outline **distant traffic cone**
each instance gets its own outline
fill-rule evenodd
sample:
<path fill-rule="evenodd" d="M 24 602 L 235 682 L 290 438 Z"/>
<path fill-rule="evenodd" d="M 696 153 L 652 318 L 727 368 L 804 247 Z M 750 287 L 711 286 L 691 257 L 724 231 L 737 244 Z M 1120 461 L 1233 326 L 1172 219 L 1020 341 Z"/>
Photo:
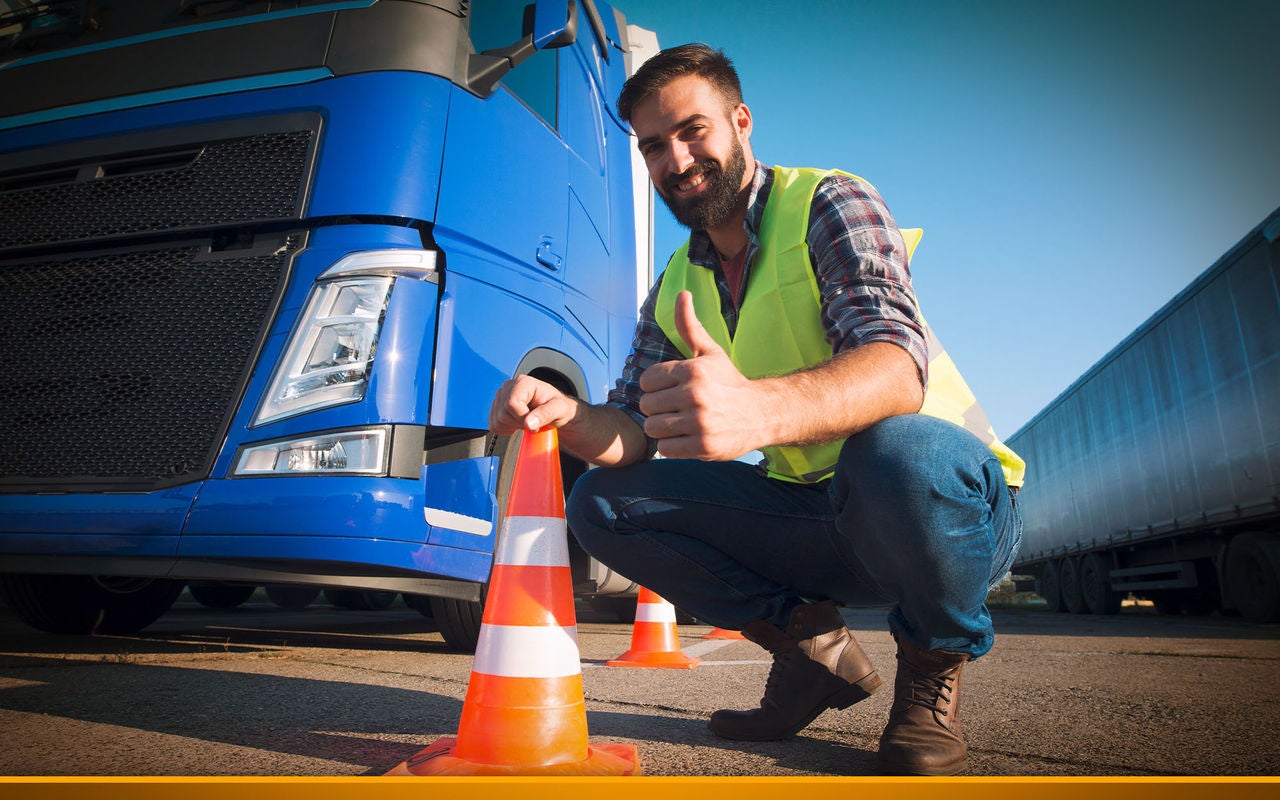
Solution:
<path fill-rule="evenodd" d="M 607 662 L 608 666 L 654 667 L 692 669 L 700 663 L 700 659 L 686 655 L 680 650 L 674 605 L 648 589 L 640 587 L 637 602 L 637 609 L 630 649 L 616 659 Z"/>
<path fill-rule="evenodd" d="M 553 428 L 522 436 L 505 518 L 498 543 L 474 661 L 456 738 L 441 738 L 391 771 L 389 775 L 633 775 L 641 772 L 635 745 L 589 744 L 569 561 L 557 435 Z"/>
<path fill-rule="evenodd" d="M 715 627 L 701 638 L 706 639 L 737 640 L 745 640 L 745 637 L 740 630 L 731 630 L 718 627 Z"/>

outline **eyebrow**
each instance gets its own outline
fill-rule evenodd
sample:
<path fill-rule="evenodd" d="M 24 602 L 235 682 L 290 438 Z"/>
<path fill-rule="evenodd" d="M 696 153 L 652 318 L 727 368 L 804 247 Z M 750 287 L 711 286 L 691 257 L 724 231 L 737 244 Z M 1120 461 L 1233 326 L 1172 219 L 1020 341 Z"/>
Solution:
<path fill-rule="evenodd" d="M 708 115 L 700 113 L 695 113 L 673 125 L 669 130 L 674 131 L 679 131 L 698 121 L 702 120 L 711 119 Z M 637 147 L 644 147 L 649 144 L 657 142 L 661 138 L 661 134 L 642 138 L 637 141 Z"/>

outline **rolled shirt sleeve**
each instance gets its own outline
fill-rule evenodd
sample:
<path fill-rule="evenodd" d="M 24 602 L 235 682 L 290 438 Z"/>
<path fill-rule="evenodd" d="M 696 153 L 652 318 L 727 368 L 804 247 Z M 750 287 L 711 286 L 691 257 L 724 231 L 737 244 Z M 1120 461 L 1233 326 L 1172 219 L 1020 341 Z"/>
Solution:
<path fill-rule="evenodd" d="M 877 341 L 889 342 L 905 349 L 916 363 L 923 386 L 927 384 L 927 350 L 924 326 L 912 285 L 903 237 L 878 192 L 867 182 L 845 175 L 832 175 L 819 184 L 812 203 L 808 236 L 809 250 L 822 298 L 822 323 L 833 352 L 838 353 Z"/>

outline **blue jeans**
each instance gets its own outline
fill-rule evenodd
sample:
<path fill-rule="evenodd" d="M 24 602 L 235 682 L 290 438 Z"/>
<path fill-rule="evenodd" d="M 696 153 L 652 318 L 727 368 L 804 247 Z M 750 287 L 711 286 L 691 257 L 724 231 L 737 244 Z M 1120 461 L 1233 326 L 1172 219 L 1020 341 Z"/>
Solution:
<path fill-rule="evenodd" d="M 620 468 L 591 470 L 577 480 L 566 505 L 569 527 L 586 552 L 708 624 L 737 631 L 758 618 L 784 628 L 792 609 L 806 600 L 830 599 L 847 606 L 890 606 L 889 627 L 919 647 L 967 653 L 975 658 L 990 650 L 994 629 L 984 600 L 990 588 L 1009 570 L 1021 540 L 1022 522 L 996 457 L 970 433 L 949 423 L 919 414 L 889 418 L 846 440 L 833 479 L 812 486 L 769 479 L 757 467 L 739 462 L 656 459 Z"/>

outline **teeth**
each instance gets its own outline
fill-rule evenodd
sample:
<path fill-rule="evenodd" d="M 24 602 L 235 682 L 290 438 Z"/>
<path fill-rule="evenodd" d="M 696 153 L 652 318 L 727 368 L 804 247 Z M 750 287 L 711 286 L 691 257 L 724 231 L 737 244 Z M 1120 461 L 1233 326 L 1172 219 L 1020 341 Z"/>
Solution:
<path fill-rule="evenodd" d="M 688 181 L 677 185 L 681 191 L 688 191 L 699 185 L 704 181 L 705 177 L 701 174 L 694 177 Z"/>

